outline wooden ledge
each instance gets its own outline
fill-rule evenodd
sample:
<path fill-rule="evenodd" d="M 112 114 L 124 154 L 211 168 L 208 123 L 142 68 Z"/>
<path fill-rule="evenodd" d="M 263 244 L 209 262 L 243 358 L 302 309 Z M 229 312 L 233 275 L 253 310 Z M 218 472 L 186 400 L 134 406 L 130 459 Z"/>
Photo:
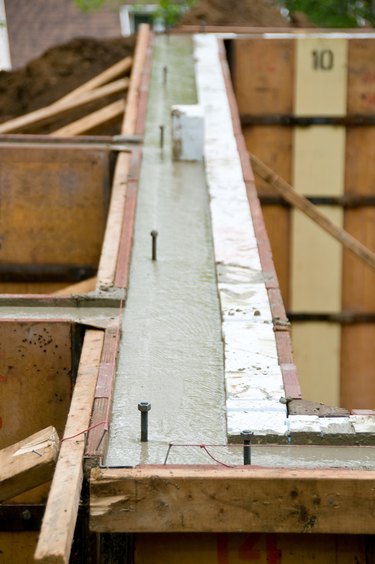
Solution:
<path fill-rule="evenodd" d="M 256 467 L 227 468 L 212 466 L 186 466 L 182 467 L 160 466 L 128 469 L 93 469 L 91 476 L 90 525 L 94 532 L 229 532 L 327 533 L 350 534 L 375 534 L 375 523 L 373 517 L 375 509 L 375 471 L 342 470 L 338 469 L 321 470 L 301 469 L 268 469 Z"/>

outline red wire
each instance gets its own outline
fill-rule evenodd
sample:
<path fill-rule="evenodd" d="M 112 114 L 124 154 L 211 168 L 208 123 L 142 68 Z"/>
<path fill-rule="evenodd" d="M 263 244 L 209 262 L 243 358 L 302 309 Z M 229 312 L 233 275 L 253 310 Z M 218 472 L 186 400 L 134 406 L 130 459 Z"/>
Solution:
<path fill-rule="evenodd" d="M 80 435 L 86 433 L 92 429 L 99 426 L 107 423 L 106 419 L 105 421 L 100 422 L 93 425 L 82 431 L 81 431 L 74 435 L 68 437 L 64 437 L 61 442 L 75 438 Z"/>

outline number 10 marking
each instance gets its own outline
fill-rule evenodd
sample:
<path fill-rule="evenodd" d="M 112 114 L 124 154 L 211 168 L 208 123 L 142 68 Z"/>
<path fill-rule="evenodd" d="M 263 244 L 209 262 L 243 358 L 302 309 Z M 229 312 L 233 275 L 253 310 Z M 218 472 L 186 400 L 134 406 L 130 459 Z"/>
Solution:
<path fill-rule="evenodd" d="M 316 50 L 312 51 L 313 67 L 314 70 L 321 70 L 328 71 L 333 69 L 334 65 L 334 54 L 332 50 L 328 49 L 322 50 Z"/>

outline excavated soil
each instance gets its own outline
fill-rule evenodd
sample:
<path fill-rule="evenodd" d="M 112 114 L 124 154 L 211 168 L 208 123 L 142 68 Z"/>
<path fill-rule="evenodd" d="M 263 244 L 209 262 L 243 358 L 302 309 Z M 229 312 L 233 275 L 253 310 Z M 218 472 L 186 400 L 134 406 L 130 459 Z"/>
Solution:
<path fill-rule="evenodd" d="M 79 38 L 62 45 L 52 47 L 41 56 L 31 61 L 22 69 L 11 72 L 0 71 L 0 122 L 19 116 L 52 103 L 81 84 L 98 74 L 122 58 L 133 53 L 135 45 L 135 36 L 128 38 L 120 38 L 109 40 L 98 40 L 91 38 Z M 194 8 L 182 18 L 181 24 L 186 25 L 198 24 L 215 25 L 235 25 L 284 27 L 289 25 L 288 21 L 281 15 L 278 7 L 270 0 L 200 0 Z M 48 124 L 29 133 L 47 133 L 81 116 L 79 110 L 64 119 L 51 125 Z M 117 98 L 111 97 L 86 108 L 87 112 L 95 110 Z"/>
<path fill-rule="evenodd" d="M 33 60 L 20 70 L 9 72 L 0 72 L 0 120 L 3 121 L 48 105 L 126 56 L 133 53 L 135 42 L 135 37 L 108 40 L 98 40 L 90 38 L 75 39 L 65 44 L 51 48 L 40 57 Z"/>
<path fill-rule="evenodd" d="M 287 19 L 281 15 L 280 10 L 272 0 L 201 0 L 198 4 L 182 18 L 180 25 L 207 25 L 220 26 L 237 25 L 253 27 L 259 26 L 270 27 L 287 27 L 290 25 Z"/>

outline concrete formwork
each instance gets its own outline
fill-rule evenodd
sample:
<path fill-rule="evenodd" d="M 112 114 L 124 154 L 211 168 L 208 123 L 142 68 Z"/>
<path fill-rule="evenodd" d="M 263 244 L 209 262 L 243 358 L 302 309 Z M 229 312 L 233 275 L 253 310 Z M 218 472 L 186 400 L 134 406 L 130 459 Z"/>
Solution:
<path fill-rule="evenodd" d="M 56 424 L 63 438 L 36 555 L 38 561 L 68 561 L 80 497 L 86 509 L 80 523 L 90 515 L 92 537 L 85 528 L 76 531 L 76 538 L 86 537 L 86 548 L 78 545 L 71 555 L 101 561 L 119 554 L 129 562 L 168 561 L 233 562 L 247 560 L 295 562 L 309 554 L 320 562 L 349 557 L 363 563 L 374 552 L 369 535 L 373 534 L 374 493 L 373 415 L 331 410 L 320 404 L 303 404 L 292 356 L 288 325 L 242 133 L 223 45 L 215 36 L 153 38 L 144 28 L 139 37 L 122 131 L 122 148 L 109 139 L 95 139 L 99 147 L 74 148 L 74 156 L 102 163 L 94 175 L 98 204 L 81 190 L 78 180 L 72 198 L 80 198 L 99 217 L 94 233 L 102 250 L 91 263 L 99 270 L 94 291 L 69 296 L 21 295 L 1 296 L 0 331 L 4 332 L 3 379 L 12 397 L 12 416 L 24 426 Z M 205 163 L 173 163 L 169 135 L 170 105 L 200 103 L 205 121 Z M 22 391 L 25 373 L 36 378 L 27 380 L 41 407 L 48 402 L 53 422 L 45 409 L 33 407 L 31 420 L 20 421 L 32 396 L 22 397 L 22 409 L 17 409 L 12 390 L 17 385 Z M 149 400 L 152 392 L 149 442 L 140 446 L 135 401 Z M 48 493 L 48 487 L 36 498 L 23 498 L 23 510 L 32 511 L 31 529 L 39 529 L 41 508 Z M 241 431 L 247 428 L 254 433 L 253 462 L 259 467 L 243 466 Z M 23 559 L 32 559 L 37 531 L 23 535 L 19 547 Z M 152 262 L 149 230 L 159 229 L 158 261 Z M 60 262 L 70 265 L 80 243 L 68 242 Z M 206 411 L 209 380 L 214 382 L 214 419 Z M 0 544 L 7 559 L 13 537 L 1 532 Z M 61 192 L 68 198 L 71 181 L 61 169 Z M 89 227 L 83 219 L 81 204 L 76 206 L 78 230 Z M 52 146 L 57 161 L 66 159 L 65 148 Z M 76 267 L 82 267 L 90 252 L 86 248 Z M 152 558 L 147 550 L 151 539 L 157 549 Z M 160 146 L 160 126 L 164 126 L 165 144 Z M 10 515 L 15 505 L 12 501 L 3 509 Z M 305 536 L 314 532 L 314 549 Z M 3 447 L 22 437 L 5 438 Z M 186 532 L 205 533 L 187 540 Z M 184 275 L 190 300 L 185 304 Z M 1 415 L 9 401 L 0 404 Z"/>

